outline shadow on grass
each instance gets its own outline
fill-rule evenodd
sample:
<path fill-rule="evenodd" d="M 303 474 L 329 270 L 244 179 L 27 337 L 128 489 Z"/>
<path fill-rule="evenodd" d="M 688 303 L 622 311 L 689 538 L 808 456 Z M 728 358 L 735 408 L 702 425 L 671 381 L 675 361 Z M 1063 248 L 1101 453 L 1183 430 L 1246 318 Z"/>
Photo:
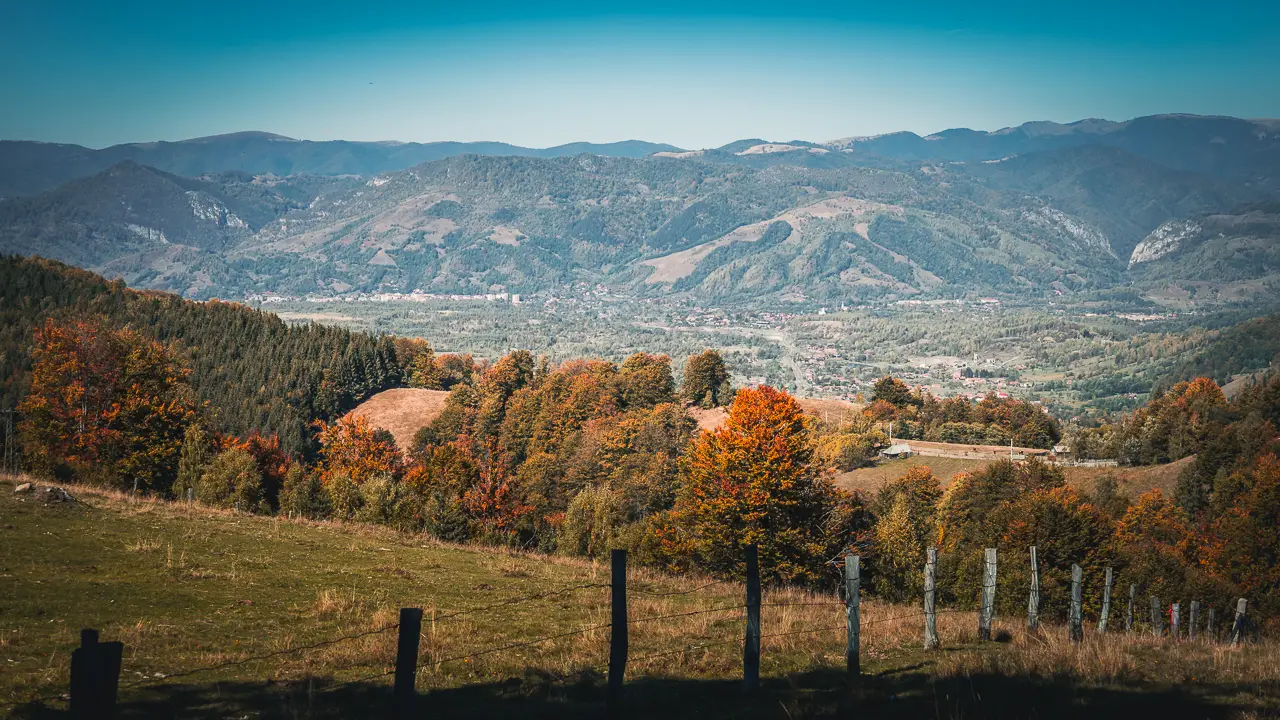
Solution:
<path fill-rule="evenodd" d="M 864 677 L 851 687 L 842 672 L 824 669 L 764 680 L 760 692 L 745 694 L 739 681 L 639 678 L 626 683 L 623 717 L 680 720 L 685 718 L 784 719 L 840 717 L 877 718 L 1124 718 L 1234 718 L 1251 711 L 1265 717 L 1280 716 L 1280 684 L 1175 687 L 1138 685 L 1084 686 L 1065 679 L 986 675 L 938 679 L 917 667 Z M 116 718 L 396 718 L 389 683 L 333 686 L 318 679 L 299 683 L 255 683 L 233 682 L 202 685 L 174 685 L 135 690 L 123 695 Z M 523 678 L 422 693 L 413 717 L 509 720 L 542 719 L 594 720 L 605 716 L 603 680 L 597 673 L 557 683 L 532 671 Z M 13 718 L 59 718 L 69 716 L 61 706 L 28 706 L 15 709 Z"/>

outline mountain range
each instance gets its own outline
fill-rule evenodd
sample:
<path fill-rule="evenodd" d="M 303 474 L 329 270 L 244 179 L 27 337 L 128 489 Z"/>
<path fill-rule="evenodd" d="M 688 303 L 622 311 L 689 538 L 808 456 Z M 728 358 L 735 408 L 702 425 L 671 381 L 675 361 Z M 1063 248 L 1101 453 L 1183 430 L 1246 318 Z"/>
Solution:
<path fill-rule="evenodd" d="M 994 132 L 951 130 L 923 137 L 906 132 L 825 142 L 742 140 L 714 149 L 690 150 L 639 141 L 535 150 L 497 143 L 402 143 L 306 142 L 258 132 L 177 142 L 124 145 L 98 150 L 42 143 L 0 142 L 0 230 L 0 251 L 51 256 L 123 278 L 134 286 L 179 291 L 192 297 L 365 292 L 536 292 L 583 280 L 637 295 L 683 294 L 722 302 L 801 298 L 821 301 L 960 296 L 975 293 L 1051 298 L 1131 287 L 1154 297 L 1249 302 L 1279 297 L 1280 121 L 1170 115 L 1120 122 L 1032 123 Z"/>

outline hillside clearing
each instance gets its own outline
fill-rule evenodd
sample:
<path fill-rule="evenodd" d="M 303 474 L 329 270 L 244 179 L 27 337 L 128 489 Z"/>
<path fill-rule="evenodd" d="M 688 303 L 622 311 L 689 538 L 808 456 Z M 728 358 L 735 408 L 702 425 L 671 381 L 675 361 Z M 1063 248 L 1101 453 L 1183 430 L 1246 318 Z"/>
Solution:
<path fill-rule="evenodd" d="M 1162 465 L 1129 467 L 1061 467 L 1068 485 L 1082 492 L 1090 493 L 1094 491 L 1099 480 L 1105 477 L 1115 478 L 1118 491 L 1133 498 L 1152 489 L 1158 489 L 1171 496 L 1176 485 L 1178 476 L 1182 469 L 1194 461 L 1193 457 Z M 873 494 L 887 483 L 902 476 L 912 467 L 922 466 L 930 468 L 943 487 L 947 487 L 955 473 L 975 473 L 990 464 L 993 460 L 914 456 L 906 459 L 882 460 L 873 466 L 842 473 L 835 476 L 836 485 L 849 490 L 857 490 Z"/>
<path fill-rule="evenodd" d="M 417 431 L 429 424 L 441 413 L 449 393 L 445 391 L 414 388 L 395 388 L 378 393 L 356 407 L 349 414 L 365 417 L 373 427 L 387 430 L 392 434 L 398 447 L 403 451 L 408 450 Z"/>
<path fill-rule="evenodd" d="M 386 677 L 324 693 L 335 684 L 385 672 L 394 653 L 394 632 L 260 660 L 247 659 L 393 624 L 400 605 L 426 608 L 418 683 L 424 706 L 444 717 L 593 717 L 599 714 L 608 629 L 450 662 L 483 649 L 607 623 L 607 587 L 597 586 L 444 620 L 447 613 L 607 581 L 607 568 L 593 562 L 446 545 L 376 527 L 279 520 L 72 487 L 80 503 L 45 507 L 13 496 L 11 480 L 0 482 L 0 532 L 4 533 L 0 604 L 0 704 L 64 690 L 69 656 L 81 627 L 94 627 L 126 644 L 121 694 L 122 716 L 347 716 L 387 701 Z M 1144 637 L 1093 636 L 1081 647 L 1064 641 L 1062 627 L 1049 627 L 1043 639 L 1026 639 L 1019 618 L 1001 618 L 996 629 L 1013 641 L 977 646 L 972 612 L 941 613 L 938 625 L 946 653 L 920 652 L 917 609 L 863 603 L 863 686 L 850 696 L 843 681 L 843 611 L 834 596 L 766 589 L 762 673 L 769 702 L 744 702 L 734 677 L 740 677 L 741 585 L 727 582 L 684 595 L 633 595 L 628 700 L 639 711 L 678 717 L 814 717 L 842 715 L 855 708 L 876 714 L 916 717 L 946 708 L 946 716 L 1068 716 L 1085 706 L 1119 716 L 1136 706 L 1200 717 L 1277 709 L 1280 655 L 1274 643 L 1235 649 L 1191 643 L 1171 648 Z M 633 592 L 689 591 L 709 581 L 698 577 L 675 578 L 633 568 L 629 583 Z M 645 624 L 636 619 L 711 609 L 729 608 Z M 219 669 L 167 680 L 182 671 L 232 662 Z M 26 706 L 18 716 L 39 715 L 38 706 Z M 676 647 L 682 653 L 645 659 Z"/>

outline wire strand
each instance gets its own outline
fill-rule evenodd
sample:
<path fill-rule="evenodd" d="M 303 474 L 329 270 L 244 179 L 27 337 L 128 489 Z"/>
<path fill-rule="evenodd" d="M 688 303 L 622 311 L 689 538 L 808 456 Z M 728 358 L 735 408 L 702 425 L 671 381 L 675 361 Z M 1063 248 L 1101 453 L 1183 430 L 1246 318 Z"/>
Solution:
<path fill-rule="evenodd" d="M 513 598 L 485 606 L 480 606 L 433 616 L 430 620 L 439 621 L 474 613 L 492 610 L 508 606 L 516 605 L 535 600 L 563 595 L 585 589 L 600 587 L 611 587 L 606 583 L 589 583 L 553 591 L 549 591 Z"/>
<path fill-rule="evenodd" d="M 729 582 L 728 580 L 718 580 L 684 591 L 656 592 L 628 588 L 628 593 L 633 594 L 657 597 L 664 597 L 686 595 L 711 587 Z"/>
<path fill-rule="evenodd" d="M 163 677 L 153 678 L 145 678 L 128 683 L 120 685 L 121 688 L 130 688 L 149 683 L 154 680 L 164 681 L 169 679 L 185 677 L 205 672 L 243 665 L 249 663 L 300 652 L 312 650 L 348 641 L 382 633 L 399 627 L 399 623 L 394 623 L 380 628 L 359 633 L 323 641 L 308 645 L 289 648 L 262 655 L 254 656 L 170 674 L 163 674 Z"/>
<path fill-rule="evenodd" d="M 610 627 L 612 623 L 605 623 L 576 630 L 538 638 L 526 641 L 521 641 L 490 648 L 465 655 L 460 655 L 434 661 L 430 664 L 438 665 L 470 659 L 506 650 L 529 646 L 557 639 L 579 635 L 596 630 Z"/>
<path fill-rule="evenodd" d="M 706 609 L 670 614 L 653 616 L 649 616 L 633 619 L 628 619 L 628 625 L 654 621 L 678 618 L 725 611 L 740 610 L 745 608 L 745 605 L 736 605 Z"/>

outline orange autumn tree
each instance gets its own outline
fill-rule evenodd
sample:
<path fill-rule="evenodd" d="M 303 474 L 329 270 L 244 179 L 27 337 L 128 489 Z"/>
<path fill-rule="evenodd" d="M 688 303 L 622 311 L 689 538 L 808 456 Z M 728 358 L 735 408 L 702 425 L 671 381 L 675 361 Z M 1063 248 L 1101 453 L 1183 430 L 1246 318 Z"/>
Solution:
<path fill-rule="evenodd" d="M 1280 461 L 1275 454 L 1268 453 L 1260 456 L 1244 473 L 1249 486 L 1210 528 L 1211 537 L 1204 550 L 1204 562 L 1214 579 L 1231 585 L 1254 602 L 1275 607 L 1280 604 L 1280 528 Z"/>
<path fill-rule="evenodd" d="M 758 545 L 762 576 L 784 582 L 813 583 L 822 575 L 824 561 L 847 540 L 826 532 L 824 519 L 838 505 L 839 495 L 814 458 L 814 442 L 809 424 L 794 398 L 784 392 L 765 386 L 738 392 L 723 426 L 712 432 L 703 432 L 693 443 L 682 462 L 683 485 L 670 516 L 659 528 L 660 539 L 669 554 L 686 556 L 695 564 L 720 574 L 738 573 L 742 569 L 745 545 Z"/>
<path fill-rule="evenodd" d="M 28 460 L 37 474 L 58 479 L 84 481 L 124 488 L 134 487 L 167 494 L 175 478 L 185 429 L 195 417 L 195 404 L 186 382 L 188 372 L 173 356 L 169 348 L 130 329 L 112 329 L 94 321 L 47 322 L 34 333 L 32 384 L 19 408 L 24 418 L 20 430 Z"/>
<path fill-rule="evenodd" d="M 463 493 L 463 506 L 477 525 L 478 534 L 500 542 L 511 542 L 515 540 L 522 519 L 535 509 L 522 501 L 516 479 L 507 469 L 508 463 L 498 455 L 496 441 L 489 441 L 481 452 L 471 451 L 478 472 L 475 483 Z"/>
<path fill-rule="evenodd" d="M 1140 495 L 1116 524 L 1115 541 L 1129 580 L 1145 588 L 1150 595 L 1168 597 L 1181 591 L 1188 583 L 1187 571 L 1192 566 L 1197 546 L 1196 538 L 1186 518 L 1172 500 L 1157 488 Z"/>
<path fill-rule="evenodd" d="M 318 438 L 321 444 L 319 469 L 322 482 L 327 486 L 340 476 L 350 481 L 357 487 L 376 477 L 399 475 L 402 469 L 403 458 L 393 442 L 381 436 L 363 415 L 348 414 L 332 424 L 317 420 Z"/>

